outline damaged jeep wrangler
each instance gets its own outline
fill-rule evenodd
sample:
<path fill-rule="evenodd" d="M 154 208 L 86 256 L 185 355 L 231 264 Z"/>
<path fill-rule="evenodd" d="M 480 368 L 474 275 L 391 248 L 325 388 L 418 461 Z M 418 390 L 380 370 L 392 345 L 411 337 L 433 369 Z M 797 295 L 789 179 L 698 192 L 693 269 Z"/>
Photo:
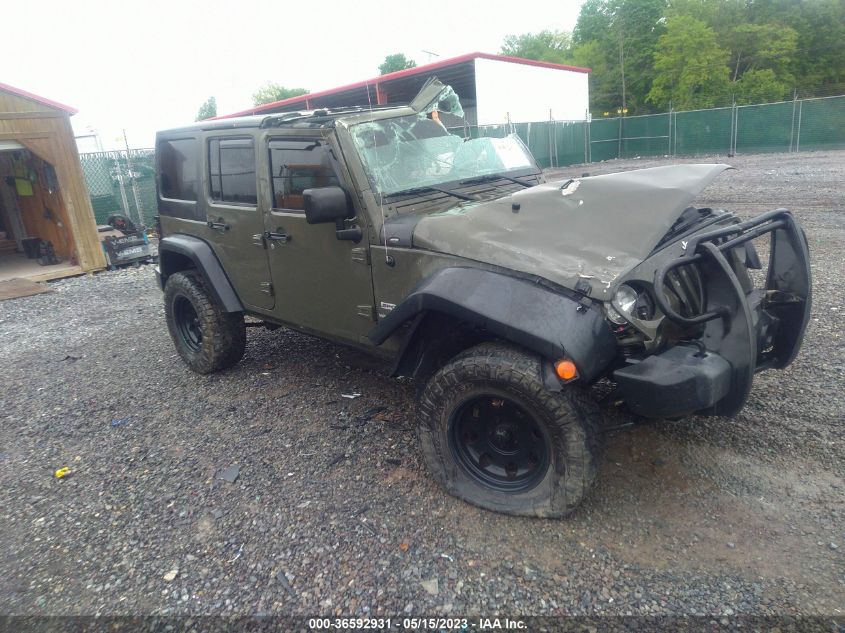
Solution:
<path fill-rule="evenodd" d="M 233 366 L 245 354 L 247 316 L 272 328 L 282 325 L 364 350 L 390 361 L 395 375 L 412 376 L 419 384 L 418 434 L 424 460 L 432 474 L 451 494 L 484 508 L 512 514 L 552 517 L 569 514 L 584 497 L 596 476 L 598 409 L 587 388 L 604 378 L 616 389 L 612 397 L 638 416 L 675 418 L 688 415 L 733 416 L 744 406 L 756 372 L 787 367 L 800 348 L 812 304 L 807 238 L 789 211 L 775 210 L 745 221 L 726 211 L 689 206 L 700 191 L 729 166 L 716 164 L 689 164 L 549 182 L 519 137 L 473 138 L 449 131 L 441 121 L 464 113 L 453 89 L 432 79 L 408 106 L 296 112 L 206 121 L 157 134 L 157 179 L 161 234 L 159 280 L 164 293 L 167 324 L 179 355 L 192 370 L 205 374 Z M 761 238 L 767 244 L 765 266 L 753 243 Z"/>

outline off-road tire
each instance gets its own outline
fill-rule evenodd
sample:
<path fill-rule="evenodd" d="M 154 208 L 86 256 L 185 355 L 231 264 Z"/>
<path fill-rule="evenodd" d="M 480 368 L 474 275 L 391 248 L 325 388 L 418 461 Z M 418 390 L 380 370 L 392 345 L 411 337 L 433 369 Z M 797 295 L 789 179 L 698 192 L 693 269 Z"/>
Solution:
<path fill-rule="evenodd" d="M 226 312 L 218 305 L 207 289 L 200 274 L 193 270 L 174 273 L 168 277 L 164 290 L 165 312 L 167 324 L 177 352 L 190 369 L 201 374 L 208 374 L 233 366 L 243 357 L 246 344 L 246 331 L 243 314 Z M 180 312 L 188 309 L 187 305 L 191 306 L 196 314 L 196 323 L 201 334 L 201 341 L 191 341 L 180 326 Z"/>
<path fill-rule="evenodd" d="M 579 505 L 595 479 L 598 455 L 597 430 L 598 408 L 586 392 L 576 384 L 565 385 L 561 392 L 550 391 L 543 382 L 540 358 L 517 347 L 501 343 L 482 343 L 460 354 L 437 371 L 428 382 L 420 397 L 418 417 L 418 434 L 423 456 L 429 470 L 450 494 L 482 508 L 513 515 L 545 517 L 560 517 L 568 515 Z M 488 395 L 505 395 L 530 414 L 542 430 L 549 459 L 546 473 L 530 489 L 518 491 L 502 491 L 481 482 L 460 462 L 449 434 L 456 412 L 473 398 Z"/>

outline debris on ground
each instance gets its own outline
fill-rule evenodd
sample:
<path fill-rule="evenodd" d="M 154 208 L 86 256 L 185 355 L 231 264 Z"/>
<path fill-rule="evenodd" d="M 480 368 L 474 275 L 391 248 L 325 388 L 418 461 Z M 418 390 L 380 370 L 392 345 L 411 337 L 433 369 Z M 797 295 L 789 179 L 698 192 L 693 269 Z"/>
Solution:
<path fill-rule="evenodd" d="M 437 579 L 428 580 L 422 581 L 420 583 L 424 590 L 430 595 L 434 596 L 438 595 L 439 591 L 439 583 Z"/>
<path fill-rule="evenodd" d="M 238 560 L 241 556 L 243 552 L 244 543 L 241 543 L 238 550 L 236 554 L 233 558 L 228 561 L 229 563 L 233 563 Z"/>
<path fill-rule="evenodd" d="M 113 419 L 111 422 L 111 426 L 114 427 L 118 427 L 123 425 L 129 422 L 131 418 L 127 417 L 125 418 Z"/>
<path fill-rule="evenodd" d="M 364 426 L 367 422 L 373 419 L 383 419 L 382 414 L 387 411 L 387 407 L 383 406 L 379 406 L 367 410 L 354 418 L 353 423 L 356 427 Z"/>
<path fill-rule="evenodd" d="M 164 574 L 163 579 L 166 582 L 172 582 L 177 576 L 179 572 L 179 570 L 177 569 L 173 569 Z"/>
<path fill-rule="evenodd" d="M 236 465 L 232 465 L 219 471 L 217 475 L 217 479 L 225 481 L 229 483 L 233 483 L 237 480 L 239 476 L 240 466 Z"/>
<path fill-rule="evenodd" d="M 69 467 L 63 467 L 55 470 L 54 477 L 57 479 L 62 479 L 68 477 L 73 473 Z"/>
<path fill-rule="evenodd" d="M 276 575 L 277 579 L 283 587 L 290 595 L 295 597 L 296 593 L 290 582 L 287 577 L 286 573 L 283 571 L 279 571 Z"/>

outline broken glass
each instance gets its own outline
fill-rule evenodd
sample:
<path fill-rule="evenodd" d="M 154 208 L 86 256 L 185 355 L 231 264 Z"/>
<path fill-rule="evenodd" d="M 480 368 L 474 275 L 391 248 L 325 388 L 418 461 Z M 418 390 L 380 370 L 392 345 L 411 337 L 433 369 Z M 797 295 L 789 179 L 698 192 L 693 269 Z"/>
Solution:
<path fill-rule="evenodd" d="M 439 93 L 438 98 L 424 109 L 423 113 L 428 114 L 436 111 L 449 113 L 461 118 L 466 117 L 457 94 L 450 86 L 445 86 L 443 90 Z"/>
<path fill-rule="evenodd" d="M 370 179 L 374 191 L 387 195 L 411 189 L 430 187 L 492 174 L 529 170 L 540 171 L 526 146 L 515 134 L 501 138 L 467 139 L 450 131 L 441 123 L 439 113 L 448 113 L 461 117 L 465 116 L 458 97 L 451 87 L 445 86 L 416 114 L 366 122 L 351 127 L 353 141 Z"/>
<path fill-rule="evenodd" d="M 352 129 L 353 140 L 370 178 L 374 190 L 386 195 L 404 190 L 447 183 L 490 174 L 529 170 L 539 171 L 528 149 L 516 134 L 502 138 L 467 139 L 449 132 L 444 126 L 424 113 L 380 120 L 359 124 Z"/>

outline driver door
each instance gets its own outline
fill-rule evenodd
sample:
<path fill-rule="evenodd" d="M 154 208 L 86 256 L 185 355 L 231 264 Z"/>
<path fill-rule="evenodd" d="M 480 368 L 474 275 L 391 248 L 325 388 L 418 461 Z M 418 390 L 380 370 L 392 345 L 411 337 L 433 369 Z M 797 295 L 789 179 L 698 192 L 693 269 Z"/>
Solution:
<path fill-rule="evenodd" d="M 275 301 L 274 315 L 282 321 L 304 330 L 358 344 L 368 344 L 367 335 L 375 323 L 374 298 L 369 261 L 369 247 L 365 240 L 358 243 L 338 240 L 333 223 L 310 225 L 306 222 L 302 192 L 306 189 L 337 185 L 343 186 L 328 141 L 320 138 L 269 137 L 266 141 L 270 182 L 269 192 L 271 199 L 265 221 L 269 260 Z"/>

